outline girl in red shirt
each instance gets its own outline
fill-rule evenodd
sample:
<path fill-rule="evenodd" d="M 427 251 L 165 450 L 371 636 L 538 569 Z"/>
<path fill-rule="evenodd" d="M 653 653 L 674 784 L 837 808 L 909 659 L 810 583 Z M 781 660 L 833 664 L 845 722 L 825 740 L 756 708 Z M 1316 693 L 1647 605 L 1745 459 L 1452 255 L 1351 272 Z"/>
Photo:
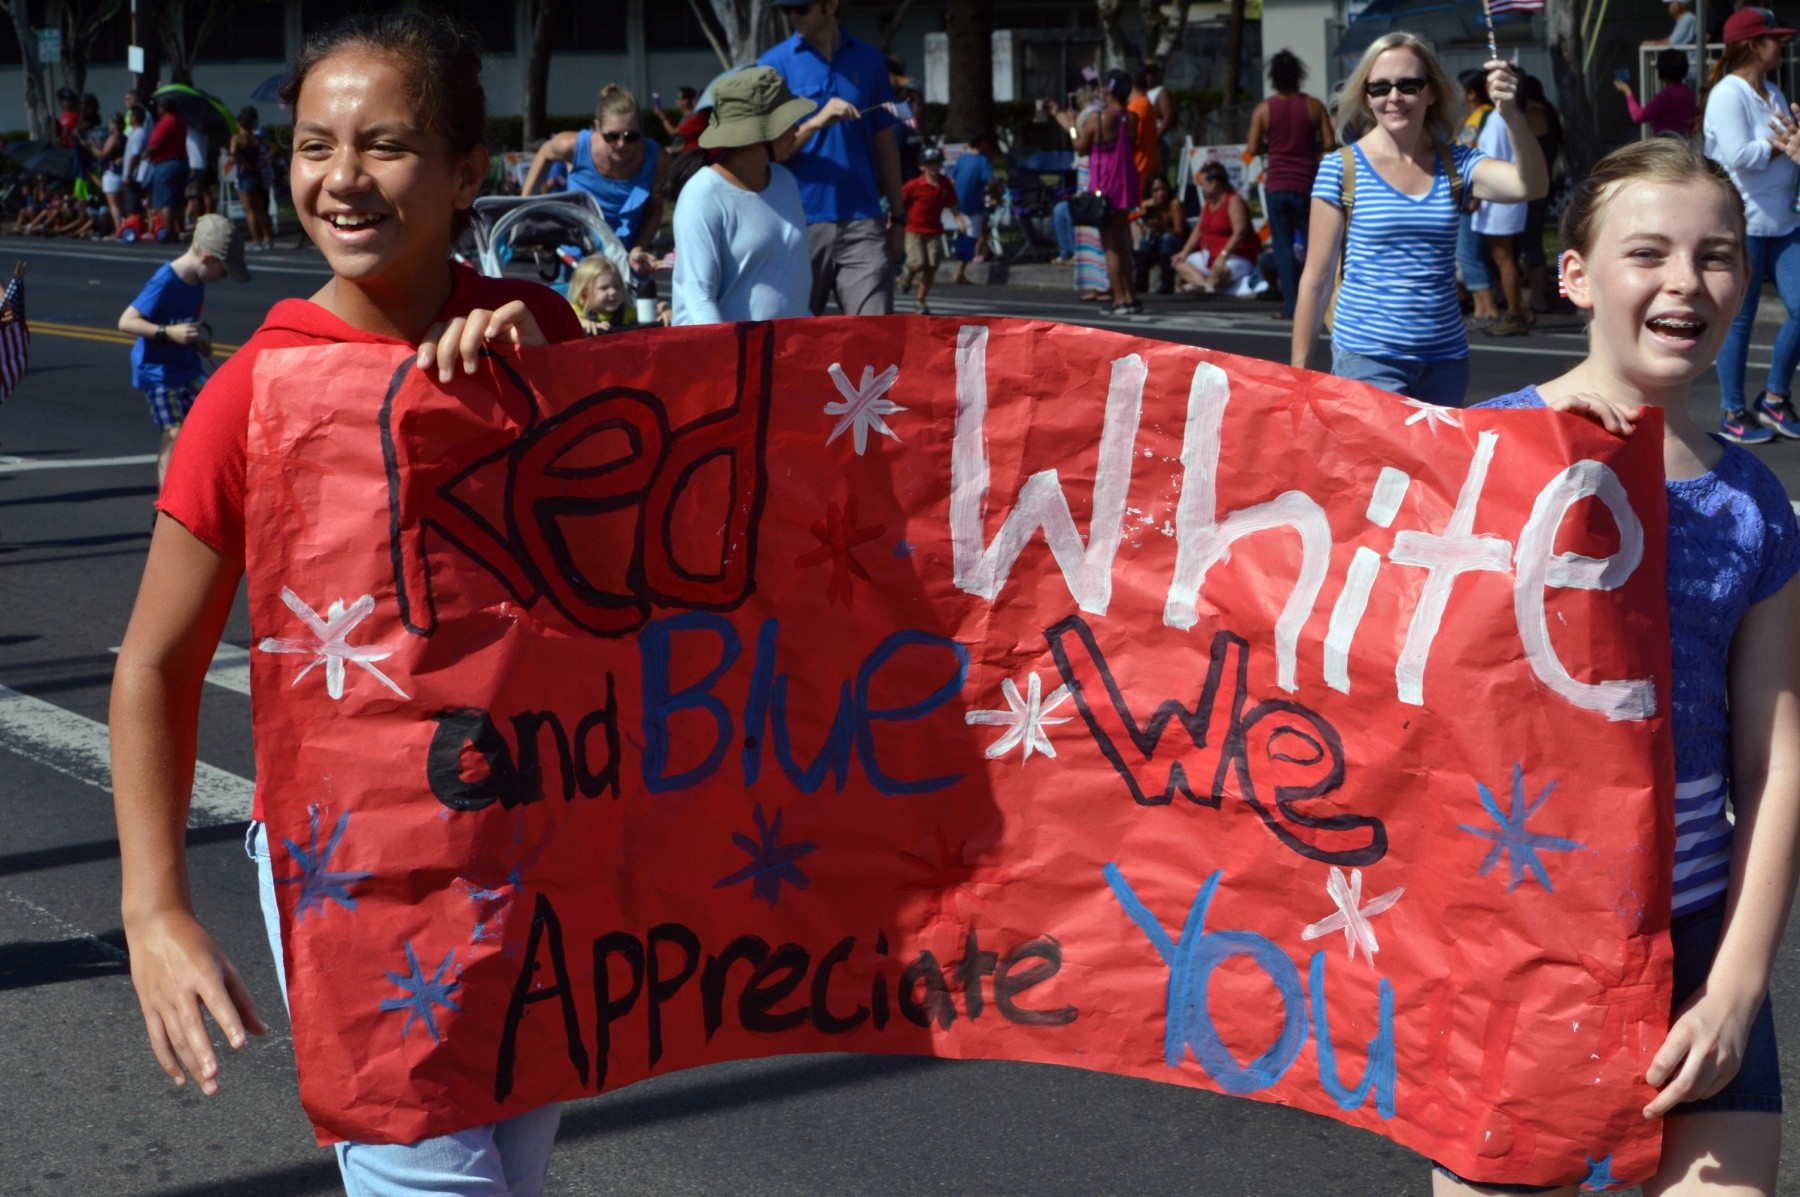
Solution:
<path fill-rule="evenodd" d="M 572 308 L 555 293 L 536 284 L 483 278 L 449 260 L 450 247 L 488 171 L 480 53 L 473 38 L 446 18 L 410 13 L 354 18 L 310 40 L 282 89 L 295 117 L 291 183 L 298 217 L 333 272 L 312 299 L 280 302 L 246 346 L 215 374 L 200 396 L 170 466 L 141 586 L 120 654 L 111 703 L 112 761 L 123 878 L 122 910 L 135 984 L 156 1058 L 177 1086 L 192 1077 L 206 1095 L 218 1092 L 218 1064 L 201 1013 L 208 1013 L 235 1049 L 266 1029 L 237 970 L 195 917 L 186 881 L 184 836 L 194 765 L 200 688 L 243 576 L 246 539 L 264 532 L 244 525 L 247 435 L 255 360 L 265 349 L 349 342 L 417 345 L 417 365 L 448 381 L 458 365 L 472 374 L 483 346 L 573 340 L 583 335 Z M 513 1193 L 539 1191 L 560 1112 L 551 1105 L 499 1123 L 408 1145 L 338 1144 L 338 1159 L 350 1191 L 364 1191 L 371 1176 L 410 1178 L 402 1187 L 425 1185 L 422 1163 L 466 1177 L 505 1175 Z M 275 890 L 260 821 L 251 822 L 267 916 Z"/>

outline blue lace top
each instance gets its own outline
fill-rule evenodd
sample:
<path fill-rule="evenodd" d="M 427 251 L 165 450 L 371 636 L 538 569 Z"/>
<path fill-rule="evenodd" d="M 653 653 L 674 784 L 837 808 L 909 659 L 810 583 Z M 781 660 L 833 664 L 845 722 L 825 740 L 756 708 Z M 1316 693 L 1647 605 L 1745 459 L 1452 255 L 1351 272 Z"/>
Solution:
<path fill-rule="evenodd" d="M 1698 478 L 1666 481 L 1668 508 L 1668 595 L 1672 641 L 1673 683 L 1671 705 L 1677 784 L 1676 915 L 1696 909 L 1724 892 L 1731 824 L 1723 817 L 1730 753 L 1726 682 L 1731 642 L 1748 607 L 1776 593 L 1800 568 L 1800 528 L 1783 486 L 1765 464 L 1743 448 L 1721 441 L 1725 452 L 1713 469 Z M 1542 408 L 1544 403 L 1535 386 L 1479 404 L 1484 409 Z"/>

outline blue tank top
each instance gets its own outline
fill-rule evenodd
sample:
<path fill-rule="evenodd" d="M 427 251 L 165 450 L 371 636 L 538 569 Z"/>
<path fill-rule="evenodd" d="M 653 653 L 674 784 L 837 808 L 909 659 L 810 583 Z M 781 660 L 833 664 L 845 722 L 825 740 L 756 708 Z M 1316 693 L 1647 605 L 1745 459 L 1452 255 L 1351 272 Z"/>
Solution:
<path fill-rule="evenodd" d="M 643 165 L 632 178 L 623 180 L 609 178 L 601 174 L 594 164 L 592 149 L 593 130 L 584 130 L 578 133 L 574 157 L 568 176 L 568 188 L 592 195 L 598 202 L 607 221 L 621 240 L 629 247 L 633 244 L 640 227 L 644 208 L 651 196 L 661 149 L 655 142 L 647 142 Z"/>

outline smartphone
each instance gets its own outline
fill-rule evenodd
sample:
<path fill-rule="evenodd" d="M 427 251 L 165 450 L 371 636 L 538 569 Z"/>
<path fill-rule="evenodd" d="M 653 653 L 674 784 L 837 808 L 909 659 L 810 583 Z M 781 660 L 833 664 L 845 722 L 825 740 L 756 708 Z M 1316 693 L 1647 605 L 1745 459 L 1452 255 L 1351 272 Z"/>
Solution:
<path fill-rule="evenodd" d="M 660 92 L 653 92 L 651 97 L 653 107 L 660 109 L 662 106 L 662 98 Z"/>
<path fill-rule="evenodd" d="M 1632 72 L 1630 68 L 1619 68 L 1614 71 L 1614 78 L 1621 82 L 1631 82 Z"/>

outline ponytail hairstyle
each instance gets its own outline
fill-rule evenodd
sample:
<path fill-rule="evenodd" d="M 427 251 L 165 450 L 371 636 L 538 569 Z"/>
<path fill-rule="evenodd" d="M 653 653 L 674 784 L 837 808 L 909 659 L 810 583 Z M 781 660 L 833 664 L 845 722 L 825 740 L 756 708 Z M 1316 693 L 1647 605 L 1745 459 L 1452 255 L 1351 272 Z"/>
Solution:
<path fill-rule="evenodd" d="M 1727 44 L 1723 53 L 1712 65 L 1703 83 L 1697 111 L 1697 126 L 1703 121 L 1704 113 L 1712 91 L 1726 75 L 1739 69 L 1754 59 L 1760 38 L 1747 38 Z"/>
<path fill-rule="evenodd" d="M 607 115 L 619 114 L 640 120 L 640 107 L 634 93 L 615 83 L 609 83 L 599 93 L 595 113 L 595 123 L 597 129 Z"/>
<path fill-rule="evenodd" d="M 420 127 L 443 138 L 452 156 L 459 160 L 485 148 L 487 118 L 480 42 L 466 26 L 440 14 L 414 10 L 375 15 L 363 14 L 346 18 L 309 37 L 279 90 L 280 103 L 295 110 L 307 76 L 329 57 L 343 50 L 359 49 L 389 61 L 405 76 L 408 102 Z M 452 239 L 468 229 L 473 214 L 465 208 L 453 214 Z"/>

